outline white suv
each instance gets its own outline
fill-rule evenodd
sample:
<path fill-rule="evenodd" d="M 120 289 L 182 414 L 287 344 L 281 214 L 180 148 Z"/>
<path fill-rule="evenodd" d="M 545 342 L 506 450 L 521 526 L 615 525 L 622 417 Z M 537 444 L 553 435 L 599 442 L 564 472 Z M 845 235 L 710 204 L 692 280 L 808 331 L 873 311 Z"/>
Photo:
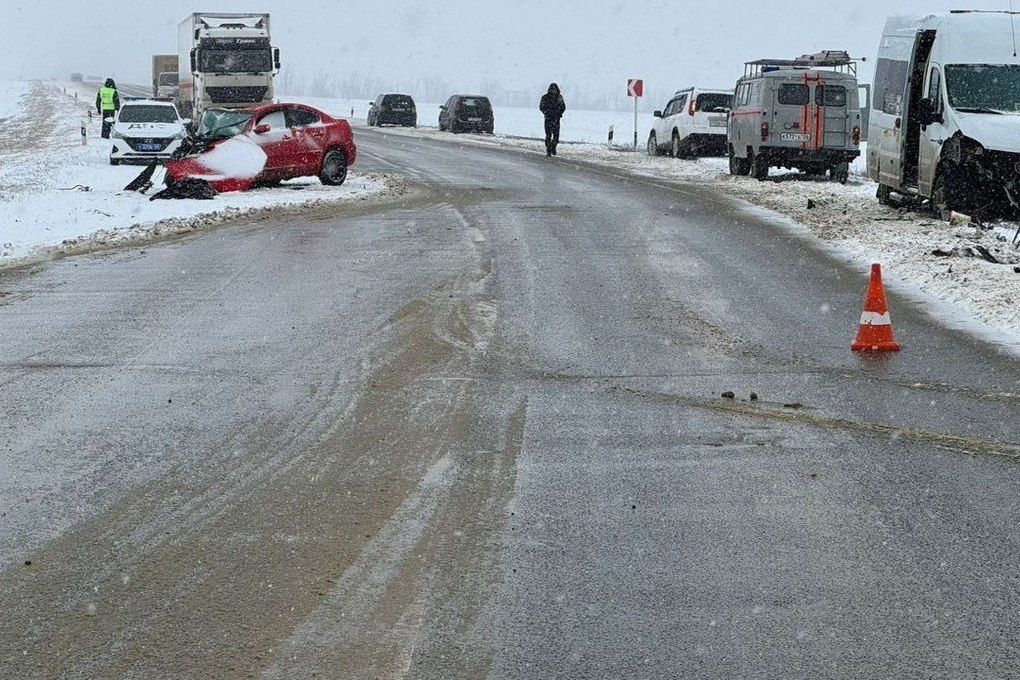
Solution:
<path fill-rule="evenodd" d="M 149 99 L 133 99 L 125 101 L 118 114 L 112 130 L 113 143 L 110 156 L 110 165 L 117 165 L 121 163 L 147 163 L 168 158 L 180 145 L 187 133 L 186 126 L 190 121 L 181 118 L 173 102 Z"/>
<path fill-rule="evenodd" d="M 727 151 L 727 115 L 733 104 L 733 90 L 708 90 L 697 88 L 689 88 L 675 93 L 663 111 L 654 111 L 655 121 L 648 139 L 647 151 L 649 155 L 660 155 L 667 153 L 675 157 L 694 157 L 702 155 L 725 155 Z"/>

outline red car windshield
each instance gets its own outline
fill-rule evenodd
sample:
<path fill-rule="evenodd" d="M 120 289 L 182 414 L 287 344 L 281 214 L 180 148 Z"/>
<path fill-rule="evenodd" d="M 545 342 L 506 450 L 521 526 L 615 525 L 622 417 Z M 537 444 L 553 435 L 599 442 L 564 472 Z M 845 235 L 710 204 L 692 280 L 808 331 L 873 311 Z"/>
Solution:
<path fill-rule="evenodd" d="M 250 111 L 243 111 L 221 110 L 212 109 L 207 111 L 203 114 L 198 128 L 196 132 L 196 136 L 203 139 L 220 139 L 235 136 L 243 130 L 253 115 Z"/>

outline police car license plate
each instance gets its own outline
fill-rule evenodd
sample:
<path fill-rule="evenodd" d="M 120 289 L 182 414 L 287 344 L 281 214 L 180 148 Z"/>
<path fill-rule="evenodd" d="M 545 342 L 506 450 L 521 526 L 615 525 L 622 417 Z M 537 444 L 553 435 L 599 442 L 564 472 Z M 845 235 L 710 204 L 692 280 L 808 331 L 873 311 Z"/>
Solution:
<path fill-rule="evenodd" d="M 713 118 L 709 120 L 709 127 L 727 127 L 727 120 L 724 118 Z"/>
<path fill-rule="evenodd" d="M 404 108 L 393 108 L 392 111 L 395 112 L 404 112 L 407 110 Z"/>
<path fill-rule="evenodd" d="M 802 142 L 807 142 L 811 141 L 811 135 L 806 133 L 781 133 L 780 137 L 781 141 Z"/>
<path fill-rule="evenodd" d="M 138 144 L 138 151 L 159 151 L 161 146 L 157 144 Z"/>

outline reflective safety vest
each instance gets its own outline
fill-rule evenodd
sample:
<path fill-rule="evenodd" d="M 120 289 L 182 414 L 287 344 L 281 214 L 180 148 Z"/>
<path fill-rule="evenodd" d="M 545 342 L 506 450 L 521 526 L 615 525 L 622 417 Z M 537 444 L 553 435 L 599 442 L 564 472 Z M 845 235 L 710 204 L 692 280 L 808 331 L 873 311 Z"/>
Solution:
<path fill-rule="evenodd" d="M 117 93 L 116 89 L 104 86 L 99 89 L 99 93 L 101 104 L 101 108 L 105 111 L 111 111 L 115 109 L 115 102 L 114 100 Z"/>

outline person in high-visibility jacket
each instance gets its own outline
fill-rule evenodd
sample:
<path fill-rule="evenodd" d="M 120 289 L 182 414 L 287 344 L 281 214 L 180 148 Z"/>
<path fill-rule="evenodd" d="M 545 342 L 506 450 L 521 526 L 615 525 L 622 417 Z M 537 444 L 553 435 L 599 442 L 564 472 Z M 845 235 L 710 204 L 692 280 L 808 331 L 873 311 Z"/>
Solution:
<path fill-rule="evenodd" d="M 96 100 L 96 107 L 101 117 L 102 123 L 102 131 L 101 136 L 105 139 L 110 138 L 110 134 L 113 126 L 113 120 L 120 108 L 120 103 L 119 94 L 116 88 L 115 81 L 111 78 L 107 78 L 103 86 L 98 90 Z"/>

